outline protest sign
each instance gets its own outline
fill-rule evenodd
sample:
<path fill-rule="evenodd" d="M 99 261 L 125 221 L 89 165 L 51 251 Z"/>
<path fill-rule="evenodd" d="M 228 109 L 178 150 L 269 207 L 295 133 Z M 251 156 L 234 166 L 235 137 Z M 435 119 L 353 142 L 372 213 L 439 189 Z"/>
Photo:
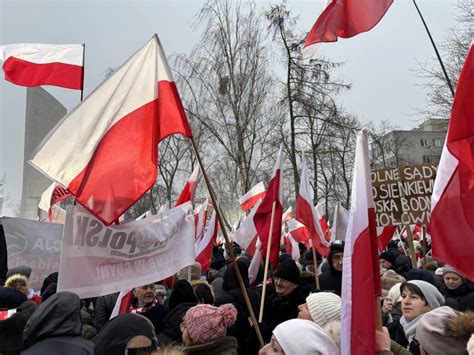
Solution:
<path fill-rule="evenodd" d="M 379 226 L 421 224 L 429 223 L 430 219 L 431 199 L 436 171 L 436 166 L 432 165 L 415 165 L 417 166 L 399 167 L 372 171 L 371 176 L 377 224 Z"/>
<path fill-rule="evenodd" d="M 59 270 L 59 259 L 61 247 L 61 239 L 63 230 L 63 226 L 59 224 L 46 223 L 17 218 L 3 217 L 3 225 L 7 247 L 8 259 L 8 268 L 27 265 L 33 270 L 30 279 L 31 287 L 38 291 L 41 287 L 44 279 L 50 274 Z"/>
<path fill-rule="evenodd" d="M 83 298 L 100 296 L 151 283 L 164 279 L 174 274 L 182 268 L 194 263 L 194 218 L 191 203 L 189 202 L 172 209 L 148 218 L 119 225 L 106 226 L 98 219 L 79 206 L 68 206 L 66 220 L 64 228 L 58 285 L 58 291 L 71 291 Z"/>

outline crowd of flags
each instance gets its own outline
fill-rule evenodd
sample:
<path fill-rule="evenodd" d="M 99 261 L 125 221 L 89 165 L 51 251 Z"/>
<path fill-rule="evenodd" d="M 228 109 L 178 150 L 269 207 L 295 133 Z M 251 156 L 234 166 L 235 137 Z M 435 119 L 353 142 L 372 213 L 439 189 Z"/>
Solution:
<path fill-rule="evenodd" d="M 158 36 L 154 36 L 98 87 L 75 109 L 66 115 L 41 143 L 28 162 L 54 182 L 42 197 L 41 208 L 48 210 L 51 221 L 53 206 L 65 198 L 72 197 L 108 226 L 115 221 L 157 182 L 158 142 L 175 133 L 192 139 L 192 134 L 174 81 Z M 280 147 L 273 174 L 266 188 L 261 181 L 239 199 L 240 208 L 249 213 L 231 237 L 253 257 L 249 270 L 250 281 L 254 283 L 260 264 L 265 261 L 276 269 L 281 241 L 285 244 L 287 252 L 295 259 L 300 258 L 298 243 L 302 242 L 315 249 L 323 257 L 328 254 L 330 242 L 336 239 L 345 239 L 342 297 L 342 354 L 375 354 L 375 330 L 378 325 L 374 306 L 380 293 L 378 254 L 394 236 L 397 227 L 376 227 L 370 178 L 367 131 L 361 130 L 357 140 L 350 212 L 337 203 L 331 230 L 322 206 L 313 206 L 313 193 L 305 160 L 301 159 L 300 186 L 294 213 L 291 208 L 283 212 L 282 151 Z M 455 267 L 467 277 L 474 280 L 474 270 L 470 264 L 474 247 L 474 157 L 474 110 L 472 103 L 474 96 L 474 54 L 471 48 L 460 76 L 451 115 L 448 132 L 437 174 L 432 201 L 432 213 L 428 231 L 432 239 L 433 258 Z M 0 45 L 0 56 L 7 81 L 24 86 L 53 85 L 82 91 L 84 79 L 84 45 L 27 44 Z M 304 42 L 303 57 L 312 56 L 318 43 L 335 41 L 339 38 L 349 38 L 369 30 L 379 22 L 394 0 L 332 0 L 319 17 Z M 204 271 L 208 268 L 213 246 L 217 239 L 219 227 L 215 209 L 207 224 L 208 199 L 195 209 L 195 255 Z M 194 199 L 196 188 L 202 172 L 197 164 L 176 202 L 176 206 Z M 123 296 L 130 297 L 130 292 L 124 291 Z M 282 234 L 283 224 L 288 227 Z"/>

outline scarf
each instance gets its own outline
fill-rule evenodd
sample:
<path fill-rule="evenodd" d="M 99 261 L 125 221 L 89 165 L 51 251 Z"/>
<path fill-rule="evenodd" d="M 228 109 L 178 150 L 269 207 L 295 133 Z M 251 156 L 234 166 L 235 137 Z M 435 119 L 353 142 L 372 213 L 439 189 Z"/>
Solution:
<path fill-rule="evenodd" d="M 158 302 L 158 300 L 156 296 L 153 301 L 149 306 L 137 307 L 133 306 L 133 304 L 131 304 L 129 309 L 129 313 L 135 313 L 142 314 L 146 313 L 156 306 Z"/>
<path fill-rule="evenodd" d="M 411 343 L 416 333 L 416 328 L 418 323 L 420 319 L 424 314 L 422 314 L 410 321 L 406 320 L 407 319 L 403 316 L 401 317 L 399 321 L 403 328 L 404 332 L 409 344 Z"/>

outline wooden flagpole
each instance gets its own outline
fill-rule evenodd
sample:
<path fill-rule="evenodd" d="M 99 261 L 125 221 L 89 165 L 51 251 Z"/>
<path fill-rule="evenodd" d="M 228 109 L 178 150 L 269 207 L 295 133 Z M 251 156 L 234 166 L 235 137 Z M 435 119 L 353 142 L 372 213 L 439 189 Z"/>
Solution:
<path fill-rule="evenodd" d="M 426 243 L 426 225 L 423 225 L 422 228 L 422 238 L 423 236 L 422 245 L 423 263 L 423 269 L 426 269 L 427 260 L 426 259 L 427 244 Z"/>
<path fill-rule="evenodd" d="M 412 267 L 416 269 L 417 263 L 414 246 L 412 230 L 411 231 L 410 225 L 406 225 L 406 229 L 408 237 L 409 249 L 409 251 L 410 257 L 412 261 Z"/>
<path fill-rule="evenodd" d="M 265 263 L 264 270 L 264 276 L 260 307 L 259 314 L 259 323 L 261 323 L 263 319 L 263 315 L 265 299 L 267 279 L 268 279 L 268 274 L 270 255 L 272 239 L 273 229 L 274 216 L 276 207 L 276 201 L 273 201 L 272 207 L 270 227 L 266 253 Z"/>
<path fill-rule="evenodd" d="M 250 315 L 251 320 L 259 341 L 261 348 L 265 345 L 252 307 L 250 301 L 246 288 L 244 284 L 232 246 L 223 222 L 222 216 L 220 212 L 220 208 L 217 203 L 217 199 L 214 191 L 211 185 L 205 169 L 200 155 L 196 144 L 193 137 L 191 137 L 190 140 L 197 159 L 199 164 L 208 190 L 215 209 L 216 215 L 221 228 L 221 231 L 224 237 L 229 257 L 230 257 L 233 263 L 237 278 L 243 294 L 246 305 Z"/>
<path fill-rule="evenodd" d="M 311 244 L 312 246 L 312 251 L 314 268 L 316 285 L 316 289 L 319 290 L 320 288 L 319 278 L 318 273 L 318 265 L 316 252 L 313 241 Z"/>

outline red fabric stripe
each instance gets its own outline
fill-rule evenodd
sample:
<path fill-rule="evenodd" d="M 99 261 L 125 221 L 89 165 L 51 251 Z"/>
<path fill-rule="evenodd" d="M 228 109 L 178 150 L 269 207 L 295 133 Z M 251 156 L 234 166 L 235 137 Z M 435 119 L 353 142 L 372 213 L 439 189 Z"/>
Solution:
<path fill-rule="evenodd" d="M 245 201 L 241 204 L 241 209 L 244 211 L 251 209 L 261 198 L 264 198 L 265 194 L 265 192 L 262 192 L 258 194 L 251 197 Z"/>
<path fill-rule="evenodd" d="M 311 237 L 311 239 L 317 251 L 321 256 L 326 257 L 329 252 L 329 248 L 322 243 L 319 235 L 314 224 L 313 216 L 312 211 L 313 206 L 312 206 L 300 195 L 298 195 L 296 203 L 296 220 L 297 220 L 305 225 Z"/>
<path fill-rule="evenodd" d="M 212 237 L 208 244 L 202 252 L 197 256 L 196 261 L 200 263 L 201 264 L 202 272 L 203 273 L 207 272 L 210 262 L 212 254 L 212 250 L 217 238 L 218 232 L 218 221 L 216 217 L 216 220 L 214 228 L 214 232 Z"/>
<path fill-rule="evenodd" d="M 81 66 L 57 62 L 44 64 L 33 63 L 13 57 L 9 57 L 4 63 L 3 67 L 5 74 L 5 79 L 13 83 L 21 86 L 32 87 L 44 85 L 50 85 L 79 90 L 82 90 L 83 74 L 83 67 Z"/>
<path fill-rule="evenodd" d="M 383 229 L 381 233 L 377 238 L 379 247 L 379 251 L 380 251 L 384 250 L 389 242 L 392 238 L 397 228 L 396 226 L 385 226 L 387 227 L 383 227 Z"/>
<path fill-rule="evenodd" d="M 178 133 L 191 137 L 191 132 L 188 124 L 174 83 L 166 82 L 159 82 L 158 88 L 160 97 L 130 113 L 118 121 L 108 130 L 99 143 L 89 163 L 79 175 L 69 183 L 68 189 L 76 196 L 76 200 L 108 226 L 132 205 L 155 183 L 157 174 L 157 149 L 159 141 L 171 134 Z"/>

